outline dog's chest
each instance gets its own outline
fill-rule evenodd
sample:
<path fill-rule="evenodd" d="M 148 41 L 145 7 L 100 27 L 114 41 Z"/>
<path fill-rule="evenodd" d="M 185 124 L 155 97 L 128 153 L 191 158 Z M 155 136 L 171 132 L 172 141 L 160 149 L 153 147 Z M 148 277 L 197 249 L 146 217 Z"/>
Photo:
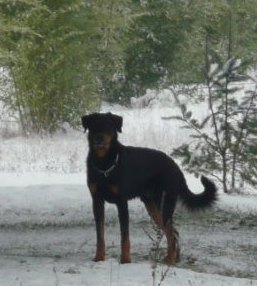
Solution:
<path fill-rule="evenodd" d="M 118 185 L 110 183 L 105 183 L 107 184 L 100 184 L 98 187 L 99 194 L 103 197 L 105 201 L 112 203 L 117 203 L 122 198 L 120 189 Z"/>

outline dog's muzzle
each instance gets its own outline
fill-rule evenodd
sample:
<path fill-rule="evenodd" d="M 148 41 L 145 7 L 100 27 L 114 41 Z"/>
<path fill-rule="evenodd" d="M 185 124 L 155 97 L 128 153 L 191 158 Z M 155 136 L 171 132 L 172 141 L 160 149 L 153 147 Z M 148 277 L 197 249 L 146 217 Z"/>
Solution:
<path fill-rule="evenodd" d="M 95 143 L 94 145 L 93 143 L 94 148 L 103 148 L 108 149 L 110 145 L 109 143 Z"/>

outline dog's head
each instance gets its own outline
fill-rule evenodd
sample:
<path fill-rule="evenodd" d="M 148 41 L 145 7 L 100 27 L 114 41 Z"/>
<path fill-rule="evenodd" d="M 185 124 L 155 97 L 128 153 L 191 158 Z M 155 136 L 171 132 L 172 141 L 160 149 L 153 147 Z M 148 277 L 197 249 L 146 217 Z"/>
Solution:
<path fill-rule="evenodd" d="M 82 116 L 82 124 L 85 130 L 89 130 L 88 137 L 90 149 L 94 151 L 97 157 L 101 158 L 105 157 L 110 149 L 113 142 L 117 140 L 117 132 L 122 132 L 122 123 L 123 121 L 121 116 L 115 115 L 111 113 L 93 113 L 93 114 Z"/>

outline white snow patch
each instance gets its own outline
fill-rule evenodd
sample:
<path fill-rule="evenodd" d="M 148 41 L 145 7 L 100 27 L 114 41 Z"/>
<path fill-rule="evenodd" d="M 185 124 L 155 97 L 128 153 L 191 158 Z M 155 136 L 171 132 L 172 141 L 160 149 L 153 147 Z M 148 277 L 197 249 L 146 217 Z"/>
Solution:
<path fill-rule="evenodd" d="M 57 285 L 64 286 L 88 286 L 101 286 L 105 285 L 120 286 L 146 286 L 153 285 L 151 274 L 151 265 L 145 263 L 125 265 L 121 265 L 112 259 L 102 263 L 83 262 L 77 263 L 68 262 L 63 260 L 56 262 L 51 259 L 45 258 L 39 259 L 33 259 L 21 262 L 7 258 L 5 263 L 0 262 L 0 285 L 7 286 L 21 285 L 26 286 L 53 286 Z M 201 286 L 257 286 L 257 281 L 246 279 L 240 279 L 216 275 L 211 275 L 196 273 L 192 271 L 184 270 L 175 268 L 171 268 L 162 284 L 164 286 L 172 285 L 181 286 Z"/>

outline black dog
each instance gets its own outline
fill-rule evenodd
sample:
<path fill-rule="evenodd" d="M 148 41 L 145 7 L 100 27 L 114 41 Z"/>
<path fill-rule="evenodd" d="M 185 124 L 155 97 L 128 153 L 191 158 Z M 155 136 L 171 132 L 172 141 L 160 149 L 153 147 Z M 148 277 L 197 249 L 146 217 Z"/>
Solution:
<path fill-rule="evenodd" d="M 117 204 L 121 234 L 121 263 L 127 263 L 131 262 L 130 253 L 128 200 L 138 197 L 143 201 L 149 214 L 157 225 L 163 229 L 167 239 L 168 248 L 167 255 L 164 260 L 167 264 L 175 264 L 178 259 L 179 253 L 177 241 L 177 233 L 172 224 L 172 217 L 178 197 L 191 210 L 201 209 L 212 205 L 216 199 L 216 188 L 214 184 L 205 177 L 200 178 L 205 189 L 203 193 L 195 195 L 189 189 L 187 185 L 183 174 L 177 165 L 170 157 L 159 151 L 145 148 L 130 147 L 122 145 L 117 138 L 117 132 L 121 132 L 122 128 L 122 117 L 109 113 L 95 113 L 82 117 L 82 124 L 85 130 L 89 130 L 88 136 L 89 146 L 89 152 L 87 160 L 88 186 L 92 196 L 97 238 L 97 247 L 94 261 L 100 261 L 105 259 L 104 222 L 104 201 Z"/>

